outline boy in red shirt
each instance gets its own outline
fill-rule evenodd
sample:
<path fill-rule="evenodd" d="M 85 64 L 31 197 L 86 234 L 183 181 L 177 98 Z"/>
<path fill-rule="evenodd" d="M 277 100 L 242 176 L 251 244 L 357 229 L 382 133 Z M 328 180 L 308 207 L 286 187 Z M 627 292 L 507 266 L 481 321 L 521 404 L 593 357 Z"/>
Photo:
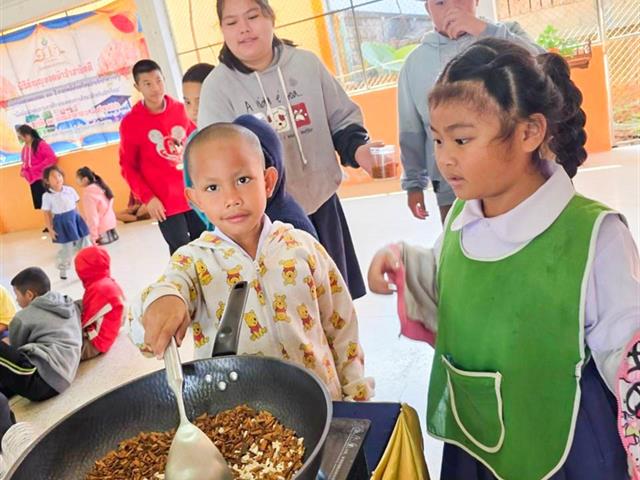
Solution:
<path fill-rule="evenodd" d="M 111 347 L 116 339 L 125 314 L 125 304 L 124 295 L 120 287 L 111 276 L 110 269 L 110 257 L 104 248 L 93 246 L 80 250 L 75 259 L 75 266 L 78 276 L 81 280 L 85 289 L 82 301 L 81 318 L 83 337 L 81 360 L 86 360 L 107 352 Z"/>
<path fill-rule="evenodd" d="M 165 93 L 164 77 L 158 64 L 146 58 L 137 62 L 133 68 L 135 87 L 143 97 L 123 119 L 120 126 L 120 163 L 123 176 L 128 183 L 135 196 L 145 204 L 152 218 L 158 221 L 161 232 L 170 249 L 171 254 L 181 246 L 199 237 L 206 227 L 191 209 L 184 194 L 185 187 L 182 170 L 182 152 L 187 139 L 196 126 L 188 117 L 184 105 Z"/>

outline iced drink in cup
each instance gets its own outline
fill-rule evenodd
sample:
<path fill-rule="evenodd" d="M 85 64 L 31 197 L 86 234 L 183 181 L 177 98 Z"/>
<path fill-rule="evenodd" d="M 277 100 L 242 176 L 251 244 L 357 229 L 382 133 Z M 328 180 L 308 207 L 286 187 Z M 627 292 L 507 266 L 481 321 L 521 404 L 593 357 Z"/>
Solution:
<path fill-rule="evenodd" d="M 396 150 L 394 145 L 386 145 L 382 147 L 371 147 L 370 151 L 373 156 L 374 160 L 372 168 L 372 177 L 375 179 L 382 179 L 395 178 L 398 173 L 398 162 L 395 153 Z"/>

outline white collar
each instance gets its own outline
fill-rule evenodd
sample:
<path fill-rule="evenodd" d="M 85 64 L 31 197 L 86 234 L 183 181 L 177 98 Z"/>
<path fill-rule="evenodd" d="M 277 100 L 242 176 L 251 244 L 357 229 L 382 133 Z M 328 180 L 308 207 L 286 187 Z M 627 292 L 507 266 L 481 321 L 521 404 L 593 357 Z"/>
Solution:
<path fill-rule="evenodd" d="M 458 231 L 479 221 L 484 221 L 499 238 L 506 242 L 519 243 L 528 241 L 536 237 L 549 228 L 562 212 L 575 194 L 575 189 L 572 182 L 563 167 L 554 162 L 549 162 L 550 176 L 544 184 L 528 198 L 511 210 L 501 215 L 487 219 L 483 213 L 481 201 L 476 199 L 467 201 L 462 211 L 451 225 L 451 231 Z"/>
<path fill-rule="evenodd" d="M 270 232 L 272 226 L 272 222 L 268 216 L 265 213 L 263 216 L 263 226 L 260 234 L 257 248 L 256 252 L 259 252 L 266 238 Z M 218 228 L 217 227 L 214 233 L 220 238 L 238 248 L 249 255 L 245 250 Z"/>

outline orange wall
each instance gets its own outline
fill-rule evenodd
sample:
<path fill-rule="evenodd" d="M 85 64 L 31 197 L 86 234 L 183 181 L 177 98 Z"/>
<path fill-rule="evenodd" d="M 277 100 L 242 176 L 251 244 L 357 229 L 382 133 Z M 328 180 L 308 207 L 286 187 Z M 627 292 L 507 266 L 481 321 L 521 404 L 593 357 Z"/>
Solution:
<path fill-rule="evenodd" d="M 611 150 L 610 123 L 605 84 L 603 57 L 601 47 L 595 46 L 593 50 L 593 57 L 587 69 L 572 69 L 572 77 L 583 93 L 584 101 L 583 107 L 587 114 L 587 149 L 589 153 Z M 42 213 L 33 210 L 28 184 L 19 176 L 19 165 L 0 169 L 0 233 L 38 228 L 43 226 Z M 67 183 L 75 186 L 75 171 L 80 167 L 87 165 L 101 175 L 114 191 L 116 210 L 124 208 L 128 200 L 128 188 L 121 176 L 118 163 L 118 145 L 111 145 L 101 149 L 90 151 L 83 151 L 66 155 L 60 158 L 60 164 L 67 176 Z M 366 126 L 372 139 L 398 146 L 398 137 L 396 88 L 388 88 L 353 96 L 354 101 L 359 104 L 363 111 Z M 357 196 L 400 190 L 400 183 L 398 179 L 373 181 L 361 170 L 347 169 L 348 178 L 340 189 L 341 196 Z"/>
<path fill-rule="evenodd" d="M 44 226 L 42 213 L 33 209 L 29 186 L 27 182 L 19 175 L 20 166 L 12 166 L 0 169 L 0 233 L 40 228 Z M 75 182 L 75 173 L 79 167 L 87 166 L 99 174 L 112 189 L 115 197 L 115 210 L 124 209 L 128 203 L 129 189 L 120 174 L 118 162 L 118 144 L 95 150 L 72 153 L 60 157 L 59 165 L 65 173 L 66 183 L 79 190 Z"/>
<path fill-rule="evenodd" d="M 586 130 L 587 134 L 586 150 L 590 153 L 608 151 L 613 147 L 610 129 L 610 114 L 608 104 L 602 46 L 593 46 L 593 55 L 587 69 L 571 69 L 571 76 L 583 95 L 583 107 L 587 116 Z M 352 96 L 353 100 L 360 106 L 363 112 L 366 126 L 373 140 L 379 140 L 399 146 L 397 111 L 397 89 L 393 87 L 385 89 Z M 400 180 L 372 180 L 363 171 L 348 168 L 347 173 L 348 177 L 339 190 L 342 197 L 381 193 L 400 190 Z"/>
<path fill-rule="evenodd" d="M 592 56 L 588 68 L 584 69 L 575 68 L 570 71 L 573 80 L 581 91 L 583 95 L 583 107 L 587 116 L 586 130 L 587 134 L 586 150 L 590 153 L 596 153 L 611 150 L 613 144 L 611 134 L 611 122 L 606 85 L 603 50 L 601 45 L 592 46 Z"/>

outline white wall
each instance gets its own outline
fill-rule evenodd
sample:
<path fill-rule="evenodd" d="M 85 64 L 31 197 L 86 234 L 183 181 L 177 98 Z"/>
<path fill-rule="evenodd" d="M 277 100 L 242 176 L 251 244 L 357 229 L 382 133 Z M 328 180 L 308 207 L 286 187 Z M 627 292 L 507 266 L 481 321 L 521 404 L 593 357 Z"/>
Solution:
<path fill-rule="evenodd" d="M 477 11 L 478 16 L 481 16 L 489 20 L 496 21 L 498 20 L 497 15 L 497 11 L 496 0 L 479 0 Z"/>

